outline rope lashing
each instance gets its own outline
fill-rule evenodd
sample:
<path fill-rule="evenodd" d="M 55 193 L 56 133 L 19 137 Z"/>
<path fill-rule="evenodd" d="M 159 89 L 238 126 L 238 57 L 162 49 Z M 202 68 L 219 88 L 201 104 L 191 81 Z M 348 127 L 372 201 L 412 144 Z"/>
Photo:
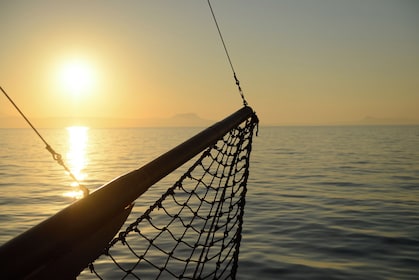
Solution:
<path fill-rule="evenodd" d="M 11 103 L 32 129 L 38 136 L 46 146 L 45 148 L 50 152 L 53 158 L 57 163 L 63 167 L 70 176 L 78 185 L 79 189 L 83 192 L 83 196 L 85 197 L 89 194 L 89 190 L 79 182 L 75 176 L 71 171 L 66 165 L 63 160 L 61 154 L 57 153 L 47 142 L 24 114 L 11 98 L 1 86 L 0 85 L 0 89 L 6 97 Z"/>
<path fill-rule="evenodd" d="M 236 75 L 236 73 L 234 73 L 234 78 L 239 91 L 239 93 L 242 99 L 244 107 L 245 106 L 249 105 L 248 104 L 247 101 L 246 101 L 242 90 L 240 85 L 240 81 L 238 79 Z"/>

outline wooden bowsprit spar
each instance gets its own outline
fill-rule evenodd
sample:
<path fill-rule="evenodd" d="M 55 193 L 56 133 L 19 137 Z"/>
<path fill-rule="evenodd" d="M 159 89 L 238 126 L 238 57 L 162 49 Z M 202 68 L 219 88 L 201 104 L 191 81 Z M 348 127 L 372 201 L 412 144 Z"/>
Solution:
<path fill-rule="evenodd" d="M 44 221 L 6 243 L 0 247 L 0 274 L 3 279 L 56 279 L 57 274 L 66 277 L 60 279 L 73 279 L 92 261 L 100 254 L 125 221 L 133 206 L 133 202 L 150 187 L 164 177 L 201 152 L 215 143 L 228 132 L 250 118 L 257 118 L 251 107 L 245 106 L 231 115 L 209 127 L 188 140 L 140 168 L 119 177 L 95 191 L 88 196 L 76 202 Z"/>

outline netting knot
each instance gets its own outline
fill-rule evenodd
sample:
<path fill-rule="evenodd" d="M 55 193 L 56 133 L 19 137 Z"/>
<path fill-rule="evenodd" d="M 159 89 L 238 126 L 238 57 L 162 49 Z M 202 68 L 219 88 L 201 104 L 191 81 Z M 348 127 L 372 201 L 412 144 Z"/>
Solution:
<path fill-rule="evenodd" d="M 168 195 L 174 195 L 175 191 L 174 193 L 174 189 L 170 188 L 167 192 Z M 180 184 L 179 186 L 176 187 L 180 188 Z"/>
<path fill-rule="evenodd" d="M 120 232 L 118 237 L 122 244 L 125 245 L 126 245 L 126 239 L 125 232 Z"/>

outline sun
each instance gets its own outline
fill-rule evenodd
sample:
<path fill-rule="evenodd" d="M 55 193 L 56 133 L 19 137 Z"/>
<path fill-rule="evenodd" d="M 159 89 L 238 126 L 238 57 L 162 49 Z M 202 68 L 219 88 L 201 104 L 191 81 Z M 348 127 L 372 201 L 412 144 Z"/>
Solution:
<path fill-rule="evenodd" d="M 93 89 L 96 82 L 96 79 L 93 67 L 87 60 L 79 59 L 72 59 L 62 64 L 59 74 L 59 80 L 60 84 L 64 91 L 74 96 L 78 96 L 90 93 Z"/>

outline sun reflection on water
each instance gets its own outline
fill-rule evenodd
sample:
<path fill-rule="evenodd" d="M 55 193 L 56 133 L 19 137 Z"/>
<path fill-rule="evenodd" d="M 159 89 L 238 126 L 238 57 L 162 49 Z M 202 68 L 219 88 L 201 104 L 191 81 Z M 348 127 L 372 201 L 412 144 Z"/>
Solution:
<path fill-rule="evenodd" d="M 72 126 L 66 128 L 69 135 L 69 149 L 66 155 L 68 166 L 70 170 L 80 183 L 86 179 L 87 175 L 84 170 L 88 163 L 86 153 L 86 149 L 88 141 L 88 127 L 82 126 Z M 64 196 L 79 199 L 83 197 L 83 191 L 79 187 L 78 182 L 72 182 L 71 185 L 74 189 L 74 190 L 64 193 Z"/>

